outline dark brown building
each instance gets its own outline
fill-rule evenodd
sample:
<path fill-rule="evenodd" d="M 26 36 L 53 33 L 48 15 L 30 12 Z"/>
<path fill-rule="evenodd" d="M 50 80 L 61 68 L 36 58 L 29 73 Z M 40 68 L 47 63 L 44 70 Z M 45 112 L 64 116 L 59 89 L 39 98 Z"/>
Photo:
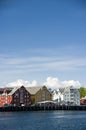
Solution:
<path fill-rule="evenodd" d="M 22 87 L 16 87 L 12 89 L 11 88 L 7 89 L 9 88 L 0 89 L 0 106 L 4 106 L 7 105 L 10 106 L 8 105 L 19 106 L 27 106 L 31 105 L 31 100 L 29 92 L 28 92 L 24 86 L 20 86 Z"/>
<path fill-rule="evenodd" d="M 24 86 L 20 86 L 22 87 L 17 87 L 12 90 L 8 95 L 8 96 L 12 96 L 12 99 L 11 104 L 13 104 L 15 106 L 29 106 L 31 104 L 31 100 L 29 92 L 26 90 Z"/>
<path fill-rule="evenodd" d="M 51 101 L 52 99 L 52 95 L 49 90 L 48 90 L 46 86 L 34 87 L 26 87 L 26 88 L 23 86 L 19 86 L 21 87 L 9 88 L 0 89 L 0 106 L 8 105 L 9 107 L 10 105 L 17 106 L 30 106 L 31 104 L 35 104 L 42 101 Z"/>

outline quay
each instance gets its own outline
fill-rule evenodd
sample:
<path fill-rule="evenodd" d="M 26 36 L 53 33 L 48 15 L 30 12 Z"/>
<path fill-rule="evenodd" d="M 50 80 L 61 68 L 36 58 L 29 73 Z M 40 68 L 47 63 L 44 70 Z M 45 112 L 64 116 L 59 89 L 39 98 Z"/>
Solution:
<path fill-rule="evenodd" d="M 82 105 L 78 106 L 28 106 L 30 107 L 24 106 L 17 106 L 13 107 L 15 106 L 0 107 L 0 112 L 10 112 L 13 111 L 11 112 L 16 111 L 40 111 L 47 110 L 45 111 L 50 110 L 64 110 L 77 111 L 85 111 L 86 109 L 86 105 Z"/>

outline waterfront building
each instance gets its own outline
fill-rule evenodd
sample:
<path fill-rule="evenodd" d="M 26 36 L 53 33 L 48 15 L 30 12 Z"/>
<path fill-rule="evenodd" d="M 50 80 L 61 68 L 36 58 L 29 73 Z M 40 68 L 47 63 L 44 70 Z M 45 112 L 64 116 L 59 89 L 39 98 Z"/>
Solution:
<path fill-rule="evenodd" d="M 80 105 L 80 94 L 78 90 L 79 89 L 77 89 L 72 86 L 69 87 L 61 88 L 60 88 L 56 90 L 53 91 L 52 96 L 52 100 L 59 105 Z"/>
<path fill-rule="evenodd" d="M 58 105 L 80 105 L 80 94 L 78 90 L 78 89 L 75 88 L 71 86 L 69 87 L 64 88 L 60 88 L 56 90 L 55 89 L 52 93 L 49 89 L 48 90 L 46 86 L 34 87 L 30 87 L 18 86 L 20 87 L 10 88 L 3 88 L 5 89 L 1 88 L 0 91 L 0 106 L 3 106 L 7 104 L 7 105 L 20 106 L 29 106 L 33 104 L 37 104 L 38 102 L 42 102 L 42 103 L 46 101 L 50 102 L 51 103 L 50 101 L 54 101 L 52 102 Z"/>
<path fill-rule="evenodd" d="M 20 86 L 18 87 L 19 86 L 12 88 L 4 88 L 0 89 L 0 106 L 10 105 L 17 106 L 30 106 L 32 104 L 36 104 L 38 102 L 50 100 L 49 101 L 53 100 L 52 99 L 52 95 L 49 90 L 48 90 L 46 86 L 36 87 L 28 87 Z"/>
<path fill-rule="evenodd" d="M 24 86 L 19 86 L 21 87 L 16 87 L 13 89 L 12 90 L 8 95 L 8 97 L 12 98 L 10 103 L 14 105 L 15 106 L 27 106 L 31 105 L 31 98 L 30 94 L 26 89 Z"/>
<path fill-rule="evenodd" d="M 67 105 L 80 105 L 80 94 L 78 90 L 79 89 L 77 89 L 72 86 L 68 87 L 67 86 L 64 90 L 63 95 L 64 104 Z"/>
<path fill-rule="evenodd" d="M 31 97 L 31 104 L 35 104 L 42 101 L 47 101 L 47 100 L 51 101 L 52 99 L 52 95 L 50 91 L 48 90 L 46 86 L 43 86 L 39 87 L 27 87 L 26 90 L 30 93 Z"/>
<path fill-rule="evenodd" d="M 0 97 L 0 106 L 11 106 L 9 105 L 18 106 L 29 106 L 31 103 L 30 95 L 28 91 L 26 90 L 24 86 L 19 86 L 21 87 L 10 88 L 12 89 L 5 88 L 4 91 L 2 91 L 3 89 L 0 90 L 0 94 L 1 92 Z"/>
<path fill-rule="evenodd" d="M 53 101 L 49 101 L 51 100 L 47 101 L 49 100 L 45 101 L 43 101 L 36 103 L 36 106 L 42 107 L 46 108 L 44 107 L 51 108 L 49 107 L 53 107 L 57 104 Z"/>
<path fill-rule="evenodd" d="M 84 98 L 83 96 L 80 100 L 80 105 L 86 105 L 86 95 Z"/>
<path fill-rule="evenodd" d="M 10 104 L 11 100 L 11 97 L 8 96 L 8 93 L 11 92 L 12 88 L 0 88 L 0 106 L 4 106 L 6 104 Z"/>
<path fill-rule="evenodd" d="M 56 89 L 58 90 L 54 90 L 52 93 L 52 99 L 55 103 L 59 105 L 63 104 L 63 93 L 64 89 Z"/>

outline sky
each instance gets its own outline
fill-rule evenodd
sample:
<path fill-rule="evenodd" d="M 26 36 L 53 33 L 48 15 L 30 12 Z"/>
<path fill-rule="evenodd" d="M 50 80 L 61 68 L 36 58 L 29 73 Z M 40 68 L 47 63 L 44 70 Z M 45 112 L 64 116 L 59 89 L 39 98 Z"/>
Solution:
<path fill-rule="evenodd" d="M 0 86 L 4 86 L 11 83 L 20 82 L 27 82 L 34 85 L 38 83 L 39 85 L 44 83 L 50 85 L 50 84 L 54 85 L 54 83 L 58 84 L 58 80 L 60 82 L 60 86 L 64 84 L 61 83 L 71 84 L 70 81 L 76 85 L 77 83 L 82 86 L 86 87 L 86 1 L 84 0 L 29 0 L 0 0 Z"/>

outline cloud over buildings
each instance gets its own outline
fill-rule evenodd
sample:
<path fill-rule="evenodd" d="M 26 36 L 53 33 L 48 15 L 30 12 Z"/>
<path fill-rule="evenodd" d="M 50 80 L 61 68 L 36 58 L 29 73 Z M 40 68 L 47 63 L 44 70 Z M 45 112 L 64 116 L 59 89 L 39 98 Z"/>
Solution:
<path fill-rule="evenodd" d="M 68 80 L 62 81 L 60 80 L 56 77 L 47 77 L 45 82 L 44 83 L 40 83 L 42 85 L 46 85 L 48 88 L 55 89 L 64 87 L 73 86 L 77 88 L 81 87 L 81 83 L 78 81 L 72 80 Z M 23 85 L 27 87 L 39 86 L 39 84 L 36 80 L 34 80 L 31 82 L 26 80 L 18 79 L 18 80 L 7 84 L 6 86 L 8 87 L 12 87 L 19 86 Z"/>
<path fill-rule="evenodd" d="M 71 80 L 60 81 L 57 77 L 49 77 L 45 80 L 47 81 L 44 83 L 47 87 L 56 88 L 54 89 L 64 87 L 73 86 L 77 88 L 81 87 L 81 83 L 79 81 Z"/>
<path fill-rule="evenodd" d="M 62 85 L 65 87 L 66 85 L 66 87 L 71 86 L 73 86 L 77 88 L 81 87 L 81 83 L 79 81 L 71 80 L 64 80 L 66 81 L 62 81 Z"/>
<path fill-rule="evenodd" d="M 47 87 L 56 88 L 61 87 L 61 84 L 58 78 L 54 77 L 47 77 L 46 82 L 43 84 L 46 85 Z"/>
<path fill-rule="evenodd" d="M 31 81 L 33 82 L 22 80 L 23 79 L 18 79 L 18 80 L 7 84 L 6 86 L 9 87 L 13 87 L 25 85 L 23 86 L 27 87 L 37 86 L 37 81 L 35 80 Z"/>

